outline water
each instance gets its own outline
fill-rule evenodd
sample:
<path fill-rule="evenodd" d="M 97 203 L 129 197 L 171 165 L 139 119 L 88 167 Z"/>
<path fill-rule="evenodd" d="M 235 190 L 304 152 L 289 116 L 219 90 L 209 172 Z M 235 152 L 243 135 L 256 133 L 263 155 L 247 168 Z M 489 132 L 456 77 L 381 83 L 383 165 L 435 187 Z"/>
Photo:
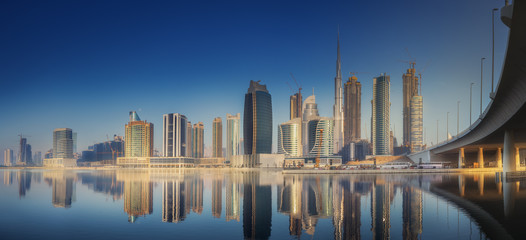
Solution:
<path fill-rule="evenodd" d="M 496 181 L 495 174 L 391 175 L 290 175 L 275 171 L 222 170 L 153 171 L 143 170 L 88 170 L 84 171 L 62 170 L 6 170 L 0 170 L 2 182 L 0 186 L 0 236 L 4 239 L 173 239 L 418 239 L 489 239 L 524 238 L 526 231 L 521 222 L 526 216 L 526 190 L 521 182 L 503 183 Z"/>

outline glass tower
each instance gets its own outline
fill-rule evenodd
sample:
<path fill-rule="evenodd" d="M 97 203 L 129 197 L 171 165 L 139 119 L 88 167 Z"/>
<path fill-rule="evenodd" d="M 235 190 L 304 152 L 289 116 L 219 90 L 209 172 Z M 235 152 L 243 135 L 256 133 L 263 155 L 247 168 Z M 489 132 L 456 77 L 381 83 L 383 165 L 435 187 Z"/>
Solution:
<path fill-rule="evenodd" d="M 373 79 L 373 89 L 372 112 L 372 133 L 373 155 L 389 155 L 390 153 L 390 106 L 390 76 L 383 74 L 382 75 Z"/>
<path fill-rule="evenodd" d="M 54 130 L 53 137 L 53 158 L 63 158 L 72 159 L 73 157 L 73 134 L 71 129 L 67 128 L 59 128 Z"/>
<path fill-rule="evenodd" d="M 227 140 L 226 147 L 226 160 L 229 161 L 231 160 L 231 156 L 238 155 L 240 155 L 240 113 L 235 114 L 237 115 L 233 115 L 227 114 L 226 118 L 227 120 L 227 131 L 226 142 Z"/>
<path fill-rule="evenodd" d="M 252 154 L 265 153 L 270 154 L 272 149 L 272 105 L 271 96 L 267 90 L 266 85 L 262 85 L 257 82 L 250 80 L 250 86 L 245 96 L 244 113 L 244 153 L 248 155 Z"/>
<path fill-rule="evenodd" d="M 278 126 L 278 154 L 285 154 L 288 156 L 302 156 L 301 131 L 302 123 L 301 118 L 295 118 Z"/>
<path fill-rule="evenodd" d="M 187 131 L 186 127 L 188 122 L 186 116 L 178 113 L 172 113 L 168 114 L 164 114 L 163 117 L 163 156 L 168 157 L 182 157 L 186 156 L 187 149 L 188 143 Z"/>
<path fill-rule="evenodd" d="M 145 121 L 141 121 L 137 113 L 133 111 L 130 114 L 130 122 L 125 125 L 125 157 L 149 157 L 153 156 L 153 124 Z"/>

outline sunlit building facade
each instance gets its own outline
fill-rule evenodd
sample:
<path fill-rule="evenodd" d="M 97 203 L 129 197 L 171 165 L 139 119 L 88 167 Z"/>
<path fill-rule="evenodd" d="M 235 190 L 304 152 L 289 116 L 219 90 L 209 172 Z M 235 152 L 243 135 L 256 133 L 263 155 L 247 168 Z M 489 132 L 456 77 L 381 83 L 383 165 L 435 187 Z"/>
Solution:
<path fill-rule="evenodd" d="M 4 166 L 12 166 L 14 159 L 14 152 L 13 150 L 8 148 L 4 150 Z"/>
<path fill-rule="evenodd" d="M 202 122 L 198 122 L 198 123 L 193 125 L 193 130 L 192 139 L 193 143 L 192 145 L 193 153 L 193 157 L 196 158 L 203 158 L 204 156 L 204 125 Z"/>
<path fill-rule="evenodd" d="M 154 128 L 153 124 L 145 121 L 141 121 L 135 110 L 130 113 L 130 121 L 125 126 L 125 157 L 149 157 L 153 156 L 153 142 Z"/>
<path fill-rule="evenodd" d="M 220 117 L 216 117 L 213 121 L 212 151 L 212 157 L 216 158 L 220 158 L 223 157 L 222 148 L 223 148 L 222 139 L 223 134 L 222 128 L 223 130 L 222 120 Z"/>
<path fill-rule="evenodd" d="M 417 95 L 412 97 L 411 104 L 411 133 L 410 131 L 411 140 L 410 142 L 411 152 L 417 152 L 423 150 L 423 100 L 422 96 Z"/>
<path fill-rule="evenodd" d="M 187 149 L 188 144 L 187 129 L 186 129 L 188 121 L 185 115 L 177 113 L 172 113 L 168 114 L 163 114 L 163 142 L 162 153 L 164 157 L 183 157 L 187 155 L 188 147 Z"/>
<path fill-rule="evenodd" d="M 382 75 L 373 79 L 373 88 L 372 111 L 372 135 L 373 155 L 389 155 L 390 153 L 390 91 L 390 76 L 383 74 Z"/>
<path fill-rule="evenodd" d="M 242 154 L 240 152 L 241 145 L 240 144 L 240 112 L 235 115 L 227 114 L 226 117 L 227 124 L 226 145 L 226 161 L 230 161 L 232 156 L 238 155 Z"/>
<path fill-rule="evenodd" d="M 299 92 L 292 95 L 290 97 L 290 120 L 297 118 L 301 118 L 302 114 L 302 96 L 301 92 Z"/>
<path fill-rule="evenodd" d="M 334 147 L 334 135 L 334 121 L 332 118 L 322 117 L 317 118 L 319 119 L 310 120 L 308 123 L 308 130 L 307 134 L 309 134 L 308 139 L 308 143 L 309 155 L 316 156 L 329 156 L 333 155 Z"/>
<path fill-rule="evenodd" d="M 302 143 L 301 145 L 302 137 L 301 131 L 302 125 L 301 118 L 295 118 L 291 120 L 281 124 L 278 127 L 278 154 L 284 154 L 287 156 L 302 156 Z"/>
<path fill-rule="evenodd" d="M 408 70 L 407 68 L 407 72 L 403 74 L 402 78 L 403 80 L 403 143 L 401 144 L 408 146 L 412 145 L 412 133 L 413 129 L 412 122 L 412 105 L 413 97 L 418 95 L 419 81 L 418 77 L 416 75 L 416 71 L 414 67 L 414 63 L 413 62 Z"/>

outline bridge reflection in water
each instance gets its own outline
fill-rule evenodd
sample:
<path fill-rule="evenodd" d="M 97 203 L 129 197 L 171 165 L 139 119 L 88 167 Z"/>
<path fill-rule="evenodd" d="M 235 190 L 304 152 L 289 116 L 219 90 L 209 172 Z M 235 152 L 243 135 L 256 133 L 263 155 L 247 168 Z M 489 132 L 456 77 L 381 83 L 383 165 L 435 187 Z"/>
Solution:
<path fill-rule="evenodd" d="M 395 239 L 429 239 L 462 238 L 521 239 L 526 233 L 521 221 L 526 217 L 526 184 L 519 182 L 502 182 L 499 175 L 484 173 L 467 174 L 395 175 L 297 175 L 264 171 L 194 170 L 168 171 L 128 170 L 83 172 L 69 171 L 5 171 L 0 171 L 4 180 L 0 189 L 18 185 L 18 199 L 27 198 L 36 186 L 49 186 L 52 196 L 47 198 L 55 208 L 87 208 L 81 202 L 76 201 L 77 191 L 81 190 L 83 196 L 93 192 L 115 203 L 122 202 L 121 208 L 131 223 L 143 222 L 140 226 L 170 223 L 178 223 L 170 226 L 186 226 L 190 229 L 201 220 L 219 224 L 229 224 L 235 231 L 226 233 L 219 228 L 210 228 L 211 235 L 222 234 L 227 238 L 263 239 L 274 238 Z M 122 222 L 123 215 L 115 216 L 115 222 Z M 182 234 L 187 230 L 183 227 L 176 230 Z"/>

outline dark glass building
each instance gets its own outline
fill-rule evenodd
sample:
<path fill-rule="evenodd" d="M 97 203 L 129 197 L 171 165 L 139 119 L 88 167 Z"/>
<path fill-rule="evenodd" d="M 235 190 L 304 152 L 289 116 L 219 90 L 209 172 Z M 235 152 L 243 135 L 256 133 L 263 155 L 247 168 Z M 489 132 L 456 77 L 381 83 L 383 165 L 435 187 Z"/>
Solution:
<path fill-rule="evenodd" d="M 248 155 L 251 154 L 266 153 L 270 154 L 272 146 L 272 105 L 271 96 L 267 90 L 266 85 L 262 85 L 255 81 L 251 80 L 249 88 L 245 96 L 244 119 L 243 129 L 244 131 L 244 153 Z"/>

